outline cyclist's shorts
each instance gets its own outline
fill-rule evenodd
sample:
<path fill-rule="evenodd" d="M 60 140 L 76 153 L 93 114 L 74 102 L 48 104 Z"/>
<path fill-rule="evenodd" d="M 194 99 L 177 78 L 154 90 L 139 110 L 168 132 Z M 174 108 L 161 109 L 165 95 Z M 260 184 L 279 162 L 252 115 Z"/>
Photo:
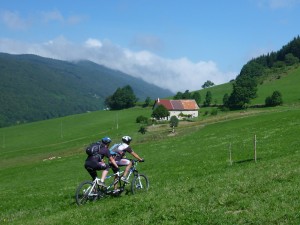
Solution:
<path fill-rule="evenodd" d="M 122 159 L 118 161 L 116 161 L 116 162 L 118 166 L 125 166 L 129 165 L 130 161 L 131 160 L 126 159 Z"/>

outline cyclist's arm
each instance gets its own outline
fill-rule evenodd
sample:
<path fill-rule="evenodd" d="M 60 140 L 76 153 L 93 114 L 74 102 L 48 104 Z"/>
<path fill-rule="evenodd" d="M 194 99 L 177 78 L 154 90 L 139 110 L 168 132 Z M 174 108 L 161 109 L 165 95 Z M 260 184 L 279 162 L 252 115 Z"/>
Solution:
<path fill-rule="evenodd" d="M 142 160 L 143 160 L 139 155 L 134 152 L 129 153 L 132 155 L 137 159 L 141 161 Z"/>
<path fill-rule="evenodd" d="M 109 159 L 111 163 L 112 163 L 115 168 L 118 168 L 118 166 L 113 157 L 111 156 L 110 155 Z"/>

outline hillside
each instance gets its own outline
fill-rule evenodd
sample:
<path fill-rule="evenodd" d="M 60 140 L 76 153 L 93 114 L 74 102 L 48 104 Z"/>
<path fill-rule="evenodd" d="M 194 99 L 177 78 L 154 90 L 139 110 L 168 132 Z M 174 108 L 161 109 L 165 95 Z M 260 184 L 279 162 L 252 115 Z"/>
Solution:
<path fill-rule="evenodd" d="M 204 98 L 209 90 L 212 95 L 211 105 L 223 105 L 223 98 L 226 93 L 230 97 L 227 101 L 226 107 L 233 109 L 240 109 L 255 105 L 264 105 L 266 98 L 271 96 L 274 91 L 278 91 L 282 94 L 284 103 L 292 103 L 300 99 L 294 94 L 299 80 L 300 68 L 299 70 L 300 62 L 300 37 L 298 36 L 291 41 L 276 52 L 272 52 L 252 59 L 243 66 L 239 74 L 233 82 L 224 84 L 200 90 L 200 94 L 204 100 Z"/>
<path fill-rule="evenodd" d="M 0 53 L 0 118 L 0 127 L 13 124 L 26 122 L 35 121 L 90 111 L 103 109 L 103 103 L 106 97 L 113 94 L 118 87 L 122 87 L 129 84 L 133 89 L 137 97 L 142 101 L 147 97 L 154 99 L 160 96 L 169 96 L 173 94 L 168 90 L 163 89 L 121 72 L 113 70 L 89 61 L 69 62 L 45 58 L 33 55 L 13 55 Z"/>
<path fill-rule="evenodd" d="M 169 124 L 155 124 L 148 126 L 148 132 L 143 135 L 138 132 L 141 125 L 135 122 L 138 116 L 150 117 L 152 111 L 150 107 L 111 111 L 97 111 L 13 126 L 0 128 L 0 224 L 48 224 L 156 224 L 300 224 L 299 190 L 300 184 L 299 150 L 300 142 L 299 136 L 300 114 L 300 67 L 294 65 L 280 70 L 276 73 L 268 74 L 258 86 L 257 98 L 253 99 L 252 104 L 263 104 L 265 97 L 275 90 L 282 92 L 283 106 L 245 109 L 232 111 L 219 111 L 214 115 L 205 113 L 211 107 L 200 107 L 200 117 L 188 122 L 180 121 L 175 133 L 171 135 Z M 79 183 L 90 178 L 83 166 L 86 156 L 84 149 L 88 144 L 105 136 L 111 137 L 114 143 L 118 143 L 124 134 L 133 137 L 132 147 L 146 162 L 137 164 L 139 172 L 148 176 L 150 183 L 149 192 L 136 195 L 125 192 L 119 197 L 110 197 L 79 207 L 75 203 L 74 194 Z M 203 99 L 207 90 L 212 91 L 212 97 L 220 104 L 225 93 L 230 93 L 232 89 L 232 82 L 200 90 Z"/>
<path fill-rule="evenodd" d="M 299 106 L 292 107 L 284 106 L 262 110 L 252 109 L 245 112 L 241 111 L 221 113 L 216 116 L 208 116 L 186 126 L 180 123 L 175 136 L 170 136 L 168 124 L 143 135 L 137 132 L 139 125 L 135 123 L 135 118 L 140 115 L 149 116 L 152 111 L 148 108 L 135 108 L 119 111 L 100 111 L 4 128 L 0 128 L 0 199 L 0 221 L 4 224 L 104 224 L 278 224 L 298 224 L 300 220 L 299 213 L 299 192 L 300 178 L 299 161 L 300 153 L 298 148 L 300 144 L 298 127 L 300 123 Z M 117 198 L 110 197 L 78 208 L 74 202 L 75 189 L 81 181 L 90 179 L 83 166 L 86 155 L 83 149 L 89 143 L 108 134 L 117 143 L 124 134 L 132 136 L 134 140 L 132 146 L 138 154 L 145 158 L 145 162 L 139 164 L 139 171 L 147 175 L 150 181 L 149 192 L 139 195 L 124 194 Z M 257 138 L 257 163 L 253 159 L 253 138 L 255 134 Z M 231 149 L 232 163 L 228 160 Z M 118 127 L 116 120 L 118 113 Z"/>
<path fill-rule="evenodd" d="M 297 92 L 300 80 L 300 65 L 295 65 L 297 66 L 292 66 L 282 69 L 275 73 L 270 74 L 264 77 L 263 82 L 259 83 L 257 87 L 257 97 L 254 99 L 252 99 L 249 105 L 251 106 L 258 105 L 265 105 L 265 99 L 269 96 L 271 96 L 274 91 L 280 91 L 282 95 L 284 104 L 296 104 L 294 103 L 300 100 L 298 90 Z M 223 98 L 226 93 L 229 94 L 232 92 L 232 83 L 226 83 L 224 84 L 218 85 L 200 90 L 199 92 L 201 96 L 202 102 L 205 98 L 207 91 L 210 91 L 212 95 L 212 104 L 223 104 Z"/>

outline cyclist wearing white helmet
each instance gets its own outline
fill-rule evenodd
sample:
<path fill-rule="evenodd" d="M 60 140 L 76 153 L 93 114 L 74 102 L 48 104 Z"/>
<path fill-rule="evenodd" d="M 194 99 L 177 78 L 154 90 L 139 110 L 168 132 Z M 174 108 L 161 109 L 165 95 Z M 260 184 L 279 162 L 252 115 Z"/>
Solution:
<path fill-rule="evenodd" d="M 130 136 L 123 136 L 122 139 L 122 144 L 119 145 L 117 150 L 115 150 L 116 153 L 115 160 L 118 166 L 126 166 L 124 173 L 121 179 L 123 181 L 127 183 L 129 183 L 127 179 L 126 178 L 128 174 L 130 167 L 131 169 L 132 164 L 131 160 L 127 159 L 126 158 L 125 154 L 128 152 L 129 153 L 141 162 L 144 162 L 144 159 L 142 158 L 136 153 L 133 150 L 130 146 L 132 139 Z M 114 172 L 116 172 L 114 168 L 113 167 Z"/>
<path fill-rule="evenodd" d="M 95 144 L 98 145 L 97 152 L 94 153 L 96 154 L 90 155 L 88 156 L 85 162 L 85 167 L 91 176 L 93 180 L 97 177 L 97 170 L 103 170 L 100 183 L 97 183 L 100 185 L 104 187 L 106 187 L 104 183 L 106 177 L 108 173 L 110 166 L 110 165 L 105 163 L 104 158 L 104 157 L 108 158 L 110 162 L 113 166 L 113 170 L 117 172 L 118 171 L 119 171 L 118 165 L 117 165 L 108 148 L 111 142 L 111 140 L 109 137 L 105 137 L 101 139 L 101 143 L 100 141 Z"/>

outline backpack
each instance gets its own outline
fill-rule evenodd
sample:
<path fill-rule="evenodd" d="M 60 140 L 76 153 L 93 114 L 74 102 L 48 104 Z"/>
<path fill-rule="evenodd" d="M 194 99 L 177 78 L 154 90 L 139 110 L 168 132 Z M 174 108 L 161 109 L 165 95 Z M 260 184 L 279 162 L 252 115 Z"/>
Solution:
<path fill-rule="evenodd" d="M 94 143 L 90 144 L 87 148 L 86 146 L 86 154 L 90 156 L 93 156 L 98 154 L 100 149 L 100 143 Z"/>
<path fill-rule="evenodd" d="M 118 155 L 119 153 L 118 147 L 123 143 L 117 143 L 119 144 L 114 144 L 109 150 L 111 155 Z"/>

